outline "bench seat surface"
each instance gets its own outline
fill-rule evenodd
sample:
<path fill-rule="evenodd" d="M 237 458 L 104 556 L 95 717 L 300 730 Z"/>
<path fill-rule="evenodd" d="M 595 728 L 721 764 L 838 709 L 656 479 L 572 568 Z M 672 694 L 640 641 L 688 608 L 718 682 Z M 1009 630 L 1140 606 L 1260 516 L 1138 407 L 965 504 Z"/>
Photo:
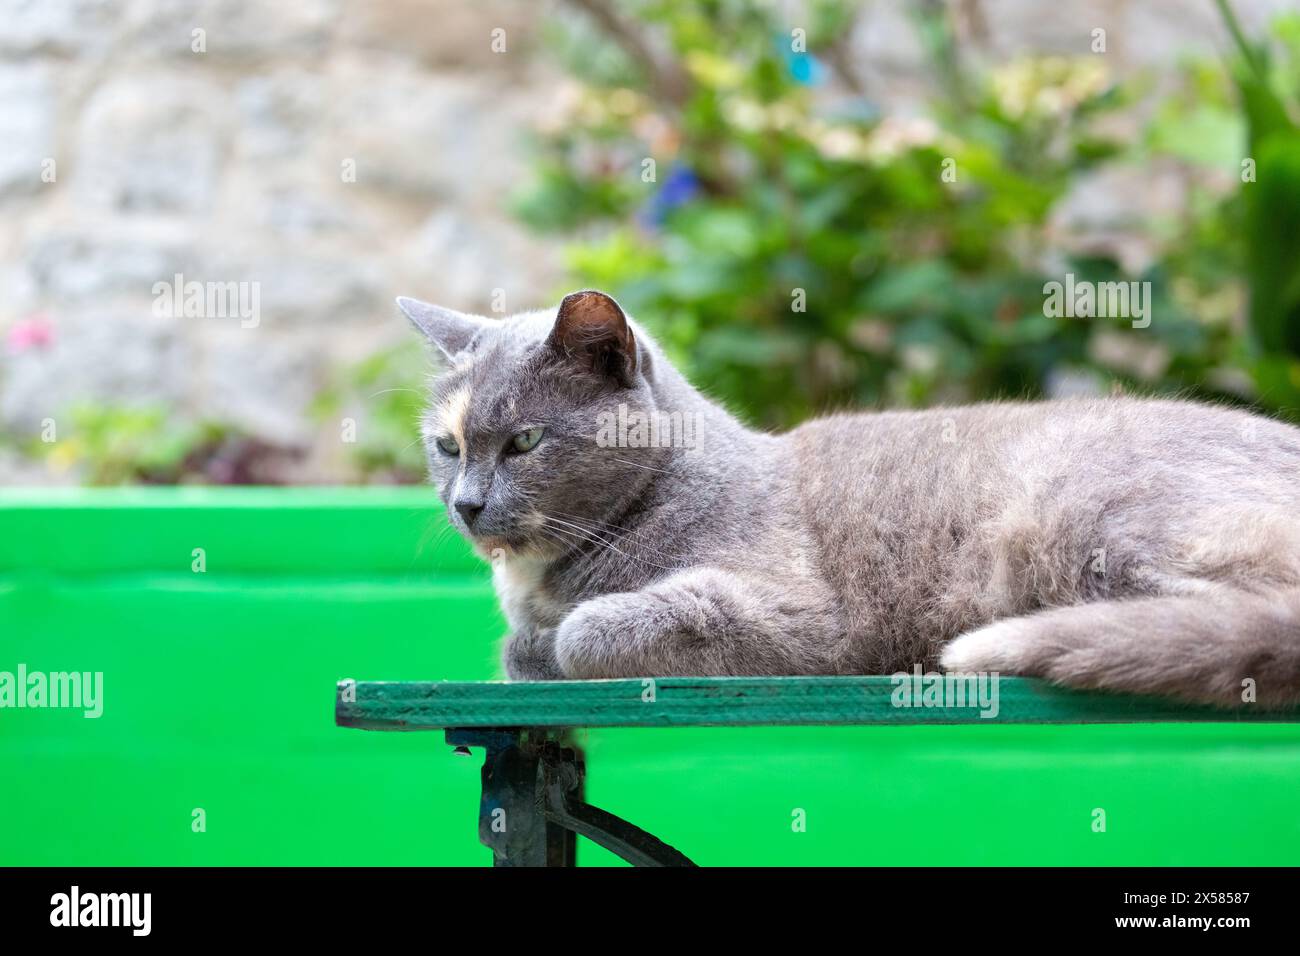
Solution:
<path fill-rule="evenodd" d="M 924 687 L 909 676 L 905 681 L 885 676 L 840 677 L 686 678 L 535 682 L 467 681 L 342 681 L 336 693 L 336 722 L 341 726 L 375 730 L 426 730 L 463 727 L 644 727 L 764 725 L 1020 723 L 1137 723 L 1157 721 L 1300 721 L 1300 712 L 1226 711 L 1194 707 L 1152 698 L 1067 691 L 1034 679 L 1001 678 L 986 685 L 982 702 L 968 683 L 960 697 L 947 693 L 948 706 L 927 706 Z"/>

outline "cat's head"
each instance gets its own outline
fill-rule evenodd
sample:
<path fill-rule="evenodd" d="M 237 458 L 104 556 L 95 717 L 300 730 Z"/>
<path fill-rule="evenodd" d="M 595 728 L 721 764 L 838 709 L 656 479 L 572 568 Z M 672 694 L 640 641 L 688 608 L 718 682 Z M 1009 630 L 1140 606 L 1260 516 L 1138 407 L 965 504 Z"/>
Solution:
<path fill-rule="evenodd" d="M 496 320 L 461 313 L 408 298 L 398 298 L 399 307 L 434 346 L 436 367 L 430 404 L 421 421 L 431 482 L 438 490 L 452 522 L 485 558 L 523 554 L 554 556 L 582 541 L 609 537 L 612 516 L 643 489 L 661 463 L 665 448 L 632 446 L 610 438 L 609 424 L 621 415 L 654 414 L 653 382 L 655 357 L 643 332 L 632 324 L 612 297 L 593 290 L 566 295 L 558 308 Z"/>

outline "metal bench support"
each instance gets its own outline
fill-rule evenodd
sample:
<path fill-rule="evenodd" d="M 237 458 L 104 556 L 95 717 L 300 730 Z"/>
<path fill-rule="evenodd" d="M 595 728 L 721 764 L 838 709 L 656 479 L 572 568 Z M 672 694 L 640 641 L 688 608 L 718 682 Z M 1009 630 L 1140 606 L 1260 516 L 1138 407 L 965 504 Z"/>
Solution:
<path fill-rule="evenodd" d="M 570 867 L 576 865 L 576 836 L 580 834 L 637 866 L 693 866 L 690 860 L 674 848 L 627 821 L 582 801 L 582 790 L 585 768 L 579 752 L 563 743 L 561 732 L 530 728 L 489 729 L 467 728 L 446 730 L 446 742 L 458 748 L 479 746 L 485 749 L 479 817 L 479 841 L 493 851 L 494 866 Z"/>

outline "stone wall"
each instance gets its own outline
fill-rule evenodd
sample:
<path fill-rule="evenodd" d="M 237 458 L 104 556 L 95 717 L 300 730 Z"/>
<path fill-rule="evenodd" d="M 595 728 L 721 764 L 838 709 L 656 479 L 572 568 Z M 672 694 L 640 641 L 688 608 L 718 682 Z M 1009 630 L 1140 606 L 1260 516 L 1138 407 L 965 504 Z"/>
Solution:
<path fill-rule="evenodd" d="M 312 447 L 317 429 L 306 411 L 330 369 L 410 336 L 393 305 L 394 294 L 411 294 L 482 309 L 496 287 L 522 307 L 551 292 L 558 273 L 553 255 L 514 224 L 503 201 L 524 175 L 526 130 L 547 108 L 552 79 L 533 52 L 538 19 L 532 5 L 474 0 L 284 0 L 0 0 L 0 332 L 10 332 L 0 360 L 0 420 L 11 433 L 33 434 L 75 401 L 161 404 L 177 415 L 226 419 L 274 443 Z M 260 319 L 155 315 L 155 282 L 246 283 L 257 290 Z M 489 33 L 495 27 L 506 29 L 507 53 L 492 53 Z M 335 478 L 328 453 L 306 478 Z"/>

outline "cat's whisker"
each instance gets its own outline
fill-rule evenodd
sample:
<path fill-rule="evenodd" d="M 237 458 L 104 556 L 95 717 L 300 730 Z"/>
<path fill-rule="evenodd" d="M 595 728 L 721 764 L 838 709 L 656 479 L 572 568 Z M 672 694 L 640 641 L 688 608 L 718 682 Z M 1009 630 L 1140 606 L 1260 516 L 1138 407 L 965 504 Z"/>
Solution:
<path fill-rule="evenodd" d="M 583 545 L 591 544 L 590 540 L 557 528 L 544 528 L 539 531 L 549 540 L 561 546 L 564 550 L 564 555 L 576 554 L 582 557 L 579 566 L 588 563 L 594 557 L 594 553 L 584 553 Z"/>
<path fill-rule="evenodd" d="M 584 522 L 591 524 L 584 529 L 597 534 L 607 533 L 604 528 L 598 527 L 603 524 L 607 528 L 622 532 L 627 535 L 630 539 L 644 537 L 645 533 L 639 530 L 622 528 L 615 525 L 561 512 L 556 512 L 552 515 L 559 515 L 572 520 L 574 524 L 582 526 Z M 655 553 L 661 557 L 674 562 L 684 556 L 678 553 L 668 552 L 642 541 L 632 541 L 636 546 Z"/>
<path fill-rule="evenodd" d="M 553 515 L 543 515 L 545 519 L 557 522 L 557 523 L 566 527 L 554 529 L 564 534 L 566 528 L 570 529 L 569 534 L 576 534 L 593 544 L 618 554 L 625 558 L 648 566 L 667 571 L 679 570 L 675 567 L 660 565 L 635 555 L 629 554 L 615 547 L 608 541 L 599 537 L 592 531 L 554 517 Z"/>
<path fill-rule="evenodd" d="M 575 525 L 568 524 L 561 522 L 564 527 L 556 527 L 551 530 L 570 535 L 575 538 L 587 541 L 604 547 L 608 549 L 618 551 L 608 541 L 598 536 L 593 532 Z M 550 520 L 555 521 L 556 519 L 546 516 Z"/>
<path fill-rule="evenodd" d="M 569 570 L 574 577 L 576 586 L 585 586 L 596 574 L 600 568 L 599 557 L 602 553 L 599 549 L 585 550 L 586 540 L 566 533 L 557 528 L 546 528 L 541 531 L 547 538 L 561 548 L 563 556 L 574 558 Z"/>
<path fill-rule="evenodd" d="M 659 468 L 630 460 L 611 456 L 611 460 L 646 470 L 668 475 L 673 475 L 677 473 L 670 470 Z"/>
<path fill-rule="evenodd" d="M 404 452 L 411 447 L 419 443 L 423 440 L 422 437 L 416 439 L 405 446 L 397 453 L 400 454 Z"/>
<path fill-rule="evenodd" d="M 558 529 L 542 528 L 539 531 L 543 538 L 557 544 L 563 549 L 565 555 L 578 551 L 581 540 L 575 537 L 571 539 L 565 536 L 561 535 Z"/>
<path fill-rule="evenodd" d="M 641 529 L 629 528 L 599 519 L 587 516 L 573 514 L 561 511 L 555 511 L 554 514 L 580 522 L 587 522 L 591 524 L 631 534 L 645 534 Z"/>

